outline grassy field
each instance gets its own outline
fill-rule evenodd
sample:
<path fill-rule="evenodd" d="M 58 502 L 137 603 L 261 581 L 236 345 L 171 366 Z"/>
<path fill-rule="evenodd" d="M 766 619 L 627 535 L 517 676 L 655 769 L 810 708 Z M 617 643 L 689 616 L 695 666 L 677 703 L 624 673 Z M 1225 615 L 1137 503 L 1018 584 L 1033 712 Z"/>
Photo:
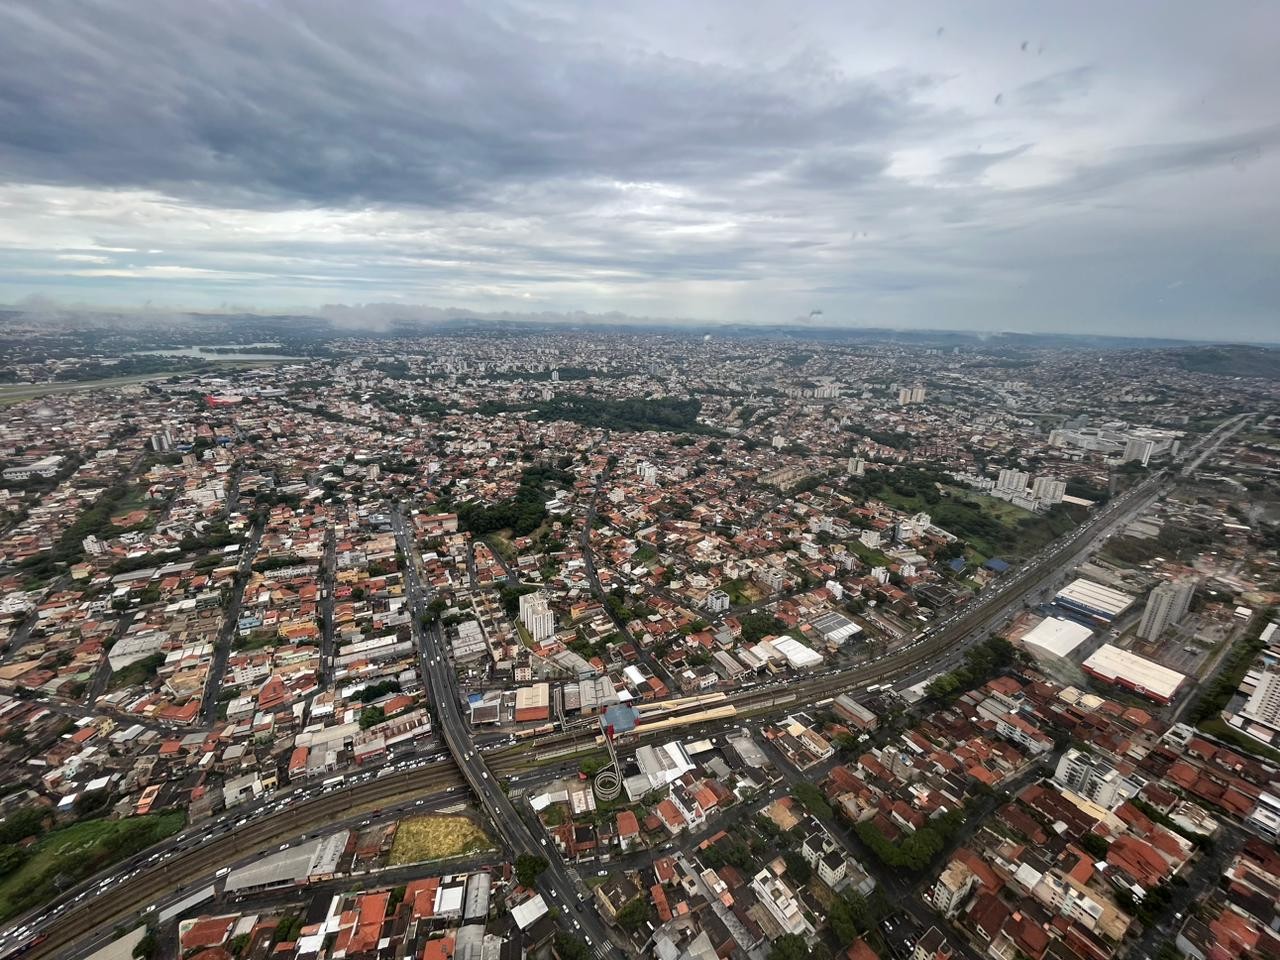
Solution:
<path fill-rule="evenodd" d="M 0 921 L 50 899 L 60 887 L 66 887 L 181 830 L 185 823 L 185 815 L 182 811 L 120 820 L 88 820 L 52 831 L 39 840 L 29 858 L 23 864 L 0 879 Z"/>
<path fill-rule="evenodd" d="M 402 820 L 397 831 L 388 864 L 397 866 L 447 858 L 492 848 L 493 844 L 489 836 L 469 818 L 462 816 L 429 815 Z"/>

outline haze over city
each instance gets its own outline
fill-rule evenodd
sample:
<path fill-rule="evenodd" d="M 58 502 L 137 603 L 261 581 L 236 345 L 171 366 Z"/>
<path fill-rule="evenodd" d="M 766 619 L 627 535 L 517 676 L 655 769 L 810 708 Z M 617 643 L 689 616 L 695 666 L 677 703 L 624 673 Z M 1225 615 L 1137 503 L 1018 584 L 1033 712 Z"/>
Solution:
<path fill-rule="evenodd" d="M 1280 67 L 1274 55 L 1280 12 L 1273 4 L 1011 4 L 645 4 L 642 9 L 583 3 L 403 4 L 193 4 L 40 2 L 4 4 L 0 17 L 0 300 L 112 306 L 308 312 L 324 304 L 414 304 L 477 311 L 592 313 L 703 321 L 1080 332 L 1244 340 L 1274 340 L 1280 202 L 1274 98 Z"/>
<path fill-rule="evenodd" d="M 0 3 L 0 960 L 1280 960 L 1280 224 L 1277 5 L 652 2 L 33 1 Z"/>

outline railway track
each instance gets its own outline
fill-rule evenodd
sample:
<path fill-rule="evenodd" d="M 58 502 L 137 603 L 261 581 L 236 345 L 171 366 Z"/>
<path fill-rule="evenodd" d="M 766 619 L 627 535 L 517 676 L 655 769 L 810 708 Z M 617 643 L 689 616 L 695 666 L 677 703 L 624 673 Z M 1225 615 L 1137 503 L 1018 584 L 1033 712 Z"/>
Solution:
<path fill-rule="evenodd" d="M 465 784 L 459 768 L 452 764 L 397 773 L 300 802 L 290 809 L 271 814 L 226 835 L 208 840 L 117 886 L 109 897 L 95 896 L 70 909 L 57 923 L 50 925 L 48 938 L 25 953 L 32 958 L 50 957 L 105 925 L 132 917 L 150 903 L 188 881 L 210 875 L 218 867 L 244 855 L 245 851 L 290 839 L 346 815 Z M 728 698 L 742 712 L 755 712 L 782 705 L 803 705 L 859 686 L 896 680 L 984 630 L 1009 610 L 1010 605 L 992 601 L 975 609 L 916 648 L 889 655 L 879 661 L 773 690 L 746 691 Z M 514 773 L 538 764 L 540 755 L 571 744 L 586 747 L 592 742 L 582 734 L 559 733 L 490 752 L 487 758 L 495 773 Z M 1016 575 L 1004 589 L 1020 597 L 1034 590 L 1060 569 L 1062 560 L 1087 546 L 1069 543 L 1031 569 Z M 1107 512 L 1119 516 L 1127 507 Z"/>
<path fill-rule="evenodd" d="M 1007 613 L 1010 605 L 994 600 L 973 609 L 959 620 L 930 637 L 918 647 L 888 655 L 873 663 L 845 669 L 833 674 L 768 690 L 748 691 L 729 695 L 728 701 L 742 712 L 753 712 L 776 706 L 794 705 L 801 707 L 835 694 L 859 687 L 898 680 L 959 644 L 966 644 Z M 1015 575 L 1003 589 L 1012 597 L 1026 596 L 1061 570 L 1062 561 L 1084 549 L 1093 538 L 1081 543 L 1069 543 L 1031 568 Z M 491 762 L 502 764 L 522 755 L 529 756 L 531 746 L 540 754 L 574 744 L 589 745 L 591 737 L 580 732 L 554 734 L 494 751 L 489 756 Z M 1098 519 L 1106 521 L 1132 508 L 1128 505 L 1107 512 Z M 1146 500 L 1145 495 L 1134 502 Z"/>
<path fill-rule="evenodd" d="M 49 937 L 23 954 L 31 958 L 52 957 L 101 928 L 131 918 L 163 896 L 211 876 L 220 867 L 258 849 L 296 838 L 300 833 L 373 808 L 463 785 L 465 780 L 451 762 L 434 768 L 405 771 L 303 801 L 287 809 L 268 815 L 218 837 L 207 839 L 126 881 L 71 908 L 47 927 Z"/>

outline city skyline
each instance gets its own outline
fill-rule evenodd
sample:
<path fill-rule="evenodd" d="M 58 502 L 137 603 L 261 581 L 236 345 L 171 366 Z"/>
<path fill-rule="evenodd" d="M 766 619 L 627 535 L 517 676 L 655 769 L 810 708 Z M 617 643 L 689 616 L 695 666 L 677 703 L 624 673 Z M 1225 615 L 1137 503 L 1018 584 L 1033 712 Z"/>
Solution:
<path fill-rule="evenodd" d="M 803 6 L 775 12 L 706 5 L 679 18 L 657 6 L 641 14 L 564 4 L 421 10 L 383 3 L 358 20 L 326 5 L 168 9 L 156 18 L 142 5 L 65 6 L 16 4 L 0 12 L 0 91 L 7 105 L 0 135 L 0 300 L 12 303 L 315 312 L 331 304 L 427 305 L 472 314 L 585 312 L 713 323 L 1077 333 L 1255 341 L 1272 338 L 1277 287 L 1274 237 L 1277 127 L 1266 99 L 1278 69 L 1268 51 L 1278 15 L 1263 5 L 1239 8 L 1230 19 L 1190 5 L 1026 11 L 995 7 L 957 22 L 952 9 Z"/>

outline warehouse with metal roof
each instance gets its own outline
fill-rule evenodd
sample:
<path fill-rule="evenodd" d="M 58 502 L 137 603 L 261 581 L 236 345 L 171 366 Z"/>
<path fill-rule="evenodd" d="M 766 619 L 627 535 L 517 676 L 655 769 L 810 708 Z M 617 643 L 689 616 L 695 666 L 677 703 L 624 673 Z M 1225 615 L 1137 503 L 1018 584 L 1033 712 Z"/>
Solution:
<path fill-rule="evenodd" d="M 1127 594 L 1080 577 L 1064 587 L 1055 596 L 1055 603 L 1064 609 L 1076 613 L 1081 613 L 1095 620 L 1109 623 L 1131 606 L 1135 598 Z"/>
<path fill-rule="evenodd" d="M 1124 687 L 1138 694 L 1165 704 L 1170 703 L 1185 680 L 1186 676 L 1148 659 L 1106 643 L 1084 661 L 1082 666 L 1085 671 L 1098 679 Z"/>
<path fill-rule="evenodd" d="M 1076 621 L 1057 617 L 1047 617 L 1025 634 L 1022 638 L 1022 642 L 1029 652 L 1038 657 L 1045 656 L 1064 658 L 1071 654 L 1093 635 L 1093 631 Z"/>

